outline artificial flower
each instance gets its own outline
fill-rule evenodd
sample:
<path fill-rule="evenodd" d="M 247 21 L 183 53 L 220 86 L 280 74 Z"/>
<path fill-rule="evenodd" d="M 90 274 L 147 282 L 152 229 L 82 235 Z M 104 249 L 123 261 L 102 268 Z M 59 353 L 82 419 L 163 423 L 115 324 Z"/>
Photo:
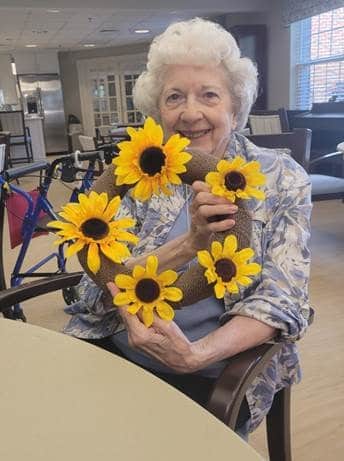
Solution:
<path fill-rule="evenodd" d="M 106 192 L 99 194 L 93 191 L 88 196 L 80 193 L 78 197 L 79 203 L 69 203 L 63 207 L 59 214 L 64 221 L 52 221 L 48 225 L 53 228 L 60 229 L 56 234 L 61 238 L 54 243 L 59 244 L 69 240 L 74 240 L 74 243 L 69 246 L 66 251 L 66 257 L 69 257 L 83 249 L 86 244 L 88 247 L 87 260 L 87 264 L 90 270 L 95 274 L 99 271 L 101 263 L 100 259 L 99 250 L 108 258 L 115 263 L 120 263 L 131 254 L 125 242 L 138 243 L 138 238 L 125 229 L 135 226 L 135 220 L 128 218 L 113 220 L 118 210 L 121 200 L 119 196 L 114 197 L 110 202 Z"/>
<path fill-rule="evenodd" d="M 131 139 L 130 141 L 124 141 L 118 144 L 120 150 L 119 154 L 113 161 L 115 167 L 116 185 L 120 185 L 124 184 L 135 185 L 132 194 L 134 198 L 143 201 L 147 200 L 154 194 L 159 194 L 161 191 L 168 195 L 172 194 L 167 184 L 181 184 L 181 180 L 178 175 L 186 171 L 185 164 L 191 159 L 191 155 L 183 151 L 190 142 L 187 138 L 182 137 L 178 134 L 172 135 L 163 145 L 163 131 L 160 125 L 156 124 L 152 118 L 148 117 L 146 120 L 143 128 L 136 129 L 129 127 L 127 131 Z"/>
<path fill-rule="evenodd" d="M 247 248 L 237 251 L 237 239 L 233 234 L 226 237 L 222 248 L 221 243 L 216 241 L 212 242 L 211 249 L 211 254 L 205 250 L 199 251 L 197 255 L 200 265 L 206 268 L 205 275 L 209 284 L 215 283 L 214 287 L 216 298 L 220 299 L 224 297 L 227 290 L 230 293 L 238 293 L 239 289 L 238 285 L 249 286 L 253 281 L 248 277 L 258 274 L 261 270 L 261 266 L 256 263 L 248 263 L 248 260 L 254 256 L 254 252 L 251 248 Z"/>
<path fill-rule="evenodd" d="M 220 160 L 217 165 L 217 172 L 211 172 L 207 174 L 205 180 L 207 184 L 211 186 L 211 192 L 215 195 L 225 197 L 231 202 L 235 202 L 236 198 L 246 199 L 255 198 L 261 200 L 265 200 L 265 195 L 263 191 L 258 189 L 258 187 L 264 185 L 266 181 L 265 175 L 260 172 L 260 163 L 257 161 L 246 162 L 242 157 L 236 156 L 232 161 L 224 160 Z"/>
<path fill-rule="evenodd" d="M 182 290 L 176 287 L 170 286 L 178 279 L 178 274 L 172 270 L 167 270 L 157 275 L 158 263 L 158 258 L 151 254 L 147 259 L 145 268 L 136 264 L 131 275 L 120 274 L 115 277 L 115 283 L 122 291 L 116 294 L 113 301 L 115 305 L 120 306 L 128 305 L 127 311 L 135 316 L 142 308 L 142 316 L 144 324 L 149 328 L 153 322 L 153 314 L 155 309 L 159 317 L 170 322 L 174 317 L 174 310 L 166 301 L 176 302 L 181 300 L 183 296 Z"/>

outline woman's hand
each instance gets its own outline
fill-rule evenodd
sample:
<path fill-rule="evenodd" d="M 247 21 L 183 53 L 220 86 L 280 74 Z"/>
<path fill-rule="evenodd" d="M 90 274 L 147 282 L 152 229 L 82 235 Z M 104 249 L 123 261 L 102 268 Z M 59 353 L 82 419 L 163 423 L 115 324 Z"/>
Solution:
<path fill-rule="evenodd" d="M 141 322 L 138 315 L 133 315 L 127 312 L 126 307 L 119 307 L 118 310 L 126 327 L 129 345 L 133 348 L 137 349 L 154 358 L 173 370 L 178 373 L 190 373 L 196 371 L 196 362 L 193 351 L 193 345 L 173 321 L 168 322 L 159 318 L 158 316 L 154 315 L 154 323 L 149 329 Z M 114 283 L 108 283 L 107 285 L 113 297 L 120 291 Z"/>
<path fill-rule="evenodd" d="M 204 182 L 200 181 L 195 181 L 192 186 L 195 194 L 190 207 L 191 219 L 191 228 L 189 232 L 188 239 L 190 245 L 195 251 L 207 248 L 211 235 L 215 232 L 219 232 L 226 231 L 232 228 L 235 224 L 234 216 L 231 216 L 237 211 L 238 207 L 225 198 L 213 195 L 210 191 L 210 187 Z M 211 218 L 222 215 L 226 216 L 223 220 L 217 221 Z"/>

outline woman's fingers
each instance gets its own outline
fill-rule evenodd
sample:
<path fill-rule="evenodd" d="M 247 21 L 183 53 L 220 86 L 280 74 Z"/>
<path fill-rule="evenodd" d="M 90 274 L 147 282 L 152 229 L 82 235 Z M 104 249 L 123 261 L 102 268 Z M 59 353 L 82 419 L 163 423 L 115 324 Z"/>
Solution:
<path fill-rule="evenodd" d="M 236 206 L 235 208 L 231 205 L 201 205 L 198 209 L 199 214 L 206 219 L 213 216 L 220 215 L 233 215 L 237 210 Z M 235 217 L 234 215 L 233 218 Z"/>
<path fill-rule="evenodd" d="M 231 219 L 224 219 L 221 221 L 215 222 L 207 224 L 207 226 L 210 232 L 215 232 L 213 233 L 219 232 L 223 232 L 228 230 L 235 226 L 235 220 Z"/>
<path fill-rule="evenodd" d="M 209 192 L 210 190 L 210 186 L 205 183 L 206 182 L 196 180 L 198 181 L 194 181 L 192 185 L 192 188 L 194 191 L 196 193 L 204 191 L 205 192 Z"/>
<path fill-rule="evenodd" d="M 237 206 L 225 198 L 223 197 L 216 196 L 209 192 L 202 191 L 197 193 L 196 193 L 193 199 L 193 203 L 195 206 L 199 206 L 204 204 L 213 205 L 219 205 L 224 204 L 233 207 L 233 209 L 237 210 Z"/>

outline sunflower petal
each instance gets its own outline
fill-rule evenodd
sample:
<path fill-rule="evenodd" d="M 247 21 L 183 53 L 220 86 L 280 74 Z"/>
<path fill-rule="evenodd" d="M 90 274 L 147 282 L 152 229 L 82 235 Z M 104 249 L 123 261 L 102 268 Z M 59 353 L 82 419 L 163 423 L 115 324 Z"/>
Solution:
<path fill-rule="evenodd" d="M 123 243 L 114 241 L 109 244 L 104 243 L 100 244 L 100 247 L 102 252 L 107 258 L 116 263 L 120 263 L 124 260 L 130 256 L 130 252 L 126 245 Z"/>
<path fill-rule="evenodd" d="M 142 178 L 137 184 L 134 189 L 132 193 L 134 198 L 139 199 L 137 200 L 145 201 L 149 199 L 151 197 L 152 193 L 152 186 L 150 181 L 149 180 L 145 180 L 145 178 Z"/>
<path fill-rule="evenodd" d="M 158 258 L 154 255 L 149 255 L 146 262 L 146 273 L 148 277 L 156 277 L 156 274 L 158 266 Z"/>
<path fill-rule="evenodd" d="M 255 275 L 261 272 L 261 265 L 257 263 L 249 263 L 251 264 L 247 264 L 240 267 L 240 274 L 245 275 Z"/>
<path fill-rule="evenodd" d="M 115 196 L 108 204 L 103 214 L 104 219 L 108 222 L 115 216 L 117 212 L 121 202 L 121 198 L 119 196 Z"/>
<path fill-rule="evenodd" d="M 219 280 L 215 285 L 214 289 L 215 291 L 215 295 L 217 299 L 222 299 L 224 297 L 226 290 L 224 285 Z"/>
<path fill-rule="evenodd" d="M 97 244 L 92 242 L 89 246 L 87 256 L 87 264 L 91 272 L 95 274 L 99 271 L 101 263 L 100 260 L 98 246 Z"/>
<path fill-rule="evenodd" d="M 167 321 L 171 321 L 174 318 L 175 314 L 175 313 L 171 306 L 167 303 L 163 301 L 160 301 L 157 303 L 156 310 L 159 316 L 163 319 Z"/>
<path fill-rule="evenodd" d="M 220 242 L 216 241 L 213 241 L 211 245 L 211 252 L 214 259 L 217 260 L 221 258 L 222 254 L 222 246 Z"/>
<path fill-rule="evenodd" d="M 146 272 L 144 267 L 140 266 L 141 265 L 136 265 L 133 270 L 133 276 L 135 280 L 137 280 L 144 276 L 145 272 Z"/>
<path fill-rule="evenodd" d="M 253 249 L 249 248 L 245 248 L 237 252 L 233 258 L 234 261 L 238 263 L 242 263 L 245 262 L 254 256 L 255 253 L 254 253 Z"/>
<path fill-rule="evenodd" d="M 153 307 L 143 306 L 143 311 L 142 313 L 143 321 L 146 327 L 150 327 L 153 323 L 154 318 L 153 313 Z"/>
<path fill-rule="evenodd" d="M 249 277 L 245 276 L 240 276 L 236 278 L 236 282 L 244 286 L 247 286 L 251 284 L 252 282 L 252 281 Z"/>
<path fill-rule="evenodd" d="M 74 243 L 68 246 L 68 247 L 66 250 L 66 257 L 68 258 L 70 257 L 81 250 L 85 245 L 85 242 L 81 240 L 79 240 Z"/>
<path fill-rule="evenodd" d="M 224 244 L 223 255 L 228 258 L 232 258 L 235 253 L 237 250 L 237 246 L 238 244 L 237 239 L 235 235 L 228 235 L 225 239 Z"/>
<path fill-rule="evenodd" d="M 127 312 L 129 312 L 131 314 L 135 315 L 141 309 L 142 305 L 142 304 L 138 302 L 134 302 L 134 303 L 129 306 L 128 305 Z"/>
<path fill-rule="evenodd" d="M 200 265 L 206 268 L 214 266 L 213 265 L 213 260 L 208 251 L 204 250 L 200 250 L 202 251 L 198 251 L 197 254 L 198 260 Z"/>
<path fill-rule="evenodd" d="M 135 282 L 134 278 L 128 275 L 124 274 L 117 274 L 115 278 L 115 284 L 119 287 L 117 288 L 126 289 L 134 289 L 135 287 Z"/>
<path fill-rule="evenodd" d="M 123 306 L 131 303 L 131 298 L 128 294 L 127 292 L 118 292 L 113 299 L 113 303 L 118 306 Z"/>
<path fill-rule="evenodd" d="M 157 277 L 160 282 L 164 284 L 164 286 L 170 285 L 174 283 L 177 279 L 178 278 L 178 274 L 175 271 L 171 270 L 167 270 L 163 272 Z"/>
<path fill-rule="evenodd" d="M 235 294 L 239 293 L 239 290 L 236 282 L 232 280 L 231 282 L 230 280 L 230 282 L 226 284 L 227 290 L 228 288 L 229 293 L 233 293 Z"/>
<path fill-rule="evenodd" d="M 222 180 L 222 178 L 220 174 L 216 172 L 210 172 L 206 175 L 205 180 L 205 182 L 210 185 L 213 186 L 218 186 L 221 184 Z"/>
<path fill-rule="evenodd" d="M 182 290 L 176 287 L 167 287 L 162 290 L 162 293 L 165 299 L 176 302 L 181 300 L 183 297 L 183 295 Z"/>
<path fill-rule="evenodd" d="M 207 279 L 208 283 L 209 284 L 215 282 L 217 280 L 217 276 L 214 270 L 210 269 L 207 269 L 204 274 Z"/>
<path fill-rule="evenodd" d="M 245 190 L 249 196 L 251 196 L 259 200 L 264 200 L 266 197 L 264 191 L 248 186 L 246 186 Z"/>

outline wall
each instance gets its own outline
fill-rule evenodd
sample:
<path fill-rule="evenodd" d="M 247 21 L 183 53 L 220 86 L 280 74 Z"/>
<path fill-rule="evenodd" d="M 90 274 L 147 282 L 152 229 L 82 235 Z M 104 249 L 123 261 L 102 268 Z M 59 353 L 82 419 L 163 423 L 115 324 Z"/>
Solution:
<path fill-rule="evenodd" d="M 281 0 L 275 0 L 271 5 L 270 10 L 266 13 L 241 13 L 229 14 L 225 16 L 224 25 L 228 28 L 235 25 L 252 24 L 266 24 L 268 32 L 268 79 L 267 86 L 268 90 L 267 99 L 268 109 L 276 109 L 280 107 L 289 107 L 290 77 L 290 30 L 282 25 L 281 8 Z"/>
<path fill-rule="evenodd" d="M 18 74 L 39 73 L 59 73 L 59 65 L 56 50 L 44 50 L 40 51 L 28 50 L 29 51 L 23 50 L 25 51 L 16 51 L 12 53 L 15 59 L 17 71 Z"/>
<path fill-rule="evenodd" d="M 77 68 L 77 61 L 83 59 L 88 59 L 113 56 L 117 56 L 135 54 L 146 52 L 148 49 L 148 44 L 141 44 L 139 45 L 132 45 L 117 47 L 100 48 L 100 49 L 70 52 L 62 52 L 58 53 L 59 64 L 64 100 L 64 104 L 66 119 L 67 120 L 69 114 L 74 114 L 82 121 L 80 93 L 79 82 Z"/>
<path fill-rule="evenodd" d="M 281 12 L 281 0 L 275 0 L 270 3 L 271 7 L 267 13 L 256 12 L 244 13 L 235 13 L 223 15 L 218 18 L 219 22 L 226 27 L 242 24 L 266 24 L 268 28 L 268 109 L 278 108 L 282 106 L 289 107 L 290 50 L 289 37 L 289 28 L 282 27 Z M 91 50 L 86 50 L 71 52 L 58 52 L 60 72 L 64 96 L 64 102 L 66 117 L 72 113 L 81 119 L 81 105 L 76 62 L 80 59 L 88 59 L 97 57 L 116 56 L 146 52 L 148 49 L 149 44 L 143 44 L 139 45 L 132 45 Z"/>

